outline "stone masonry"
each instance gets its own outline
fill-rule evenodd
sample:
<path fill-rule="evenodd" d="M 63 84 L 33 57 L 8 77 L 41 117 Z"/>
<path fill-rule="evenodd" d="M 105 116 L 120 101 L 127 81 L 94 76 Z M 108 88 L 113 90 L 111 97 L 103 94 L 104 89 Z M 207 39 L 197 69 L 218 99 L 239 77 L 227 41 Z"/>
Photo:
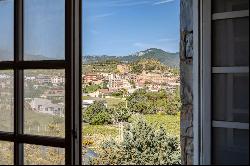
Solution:
<path fill-rule="evenodd" d="M 181 155 L 182 165 L 193 165 L 193 104 L 192 83 L 192 79 L 193 57 L 193 13 L 192 9 L 193 1 L 191 0 L 181 0 L 180 3 L 180 32 L 181 36 L 180 47 L 180 53 L 181 87 L 181 98 L 182 102 L 181 115 Z"/>

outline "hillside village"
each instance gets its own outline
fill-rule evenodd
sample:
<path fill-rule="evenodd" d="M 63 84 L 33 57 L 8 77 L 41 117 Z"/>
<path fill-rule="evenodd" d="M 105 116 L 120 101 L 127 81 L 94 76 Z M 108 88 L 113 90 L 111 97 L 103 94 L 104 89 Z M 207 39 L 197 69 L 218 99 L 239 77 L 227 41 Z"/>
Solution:
<path fill-rule="evenodd" d="M 164 90 L 168 92 L 173 92 L 180 86 L 180 81 L 178 68 L 166 66 L 163 62 L 165 61 L 161 56 L 169 54 L 157 49 L 148 49 L 150 50 L 143 51 L 131 56 L 134 61 L 122 61 L 115 59 L 101 60 L 93 62 L 83 63 L 82 85 L 83 95 L 82 108 L 86 108 L 96 101 L 103 101 L 107 107 L 108 105 L 105 99 L 112 98 L 119 98 L 123 101 L 126 100 L 126 97 L 132 94 L 139 89 L 145 89 L 149 92 L 159 92 L 160 90 Z M 65 80 L 64 71 L 58 70 L 51 70 L 47 71 L 37 70 L 32 71 L 27 71 L 24 75 L 24 87 L 25 93 L 24 97 L 26 109 L 29 109 L 36 112 L 64 117 L 65 97 Z M 11 89 L 13 82 L 13 74 L 9 70 L 4 72 L 0 73 L 0 82 L 1 97 L 0 107 L 4 102 L 13 102 L 13 89 Z M 149 58 L 157 54 L 156 58 Z M 162 61 L 158 61 L 160 56 Z"/>
<path fill-rule="evenodd" d="M 172 92 L 179 86 L 179 76 L 173 73 L 170 68 L 163 71 L 159 70 L 144 70 L 140 73 L 135 73 L 131 72 L 131 65 L 122 63 L 124 64 L 117 64 L 114 72 L 110 72 L 94 71 L 82 74 L 83 86 L 82 84 L 83 89 L 89 88 L 89 90 L 83 92 L 83 96 L 88 96 L 87 100 L 83 100 L 83 108 L 85 108 L 96 100 L 103 98 L 107 98 L 116 96 L 125 97 L 139 89 L 146 89 L 152 92 L 157 92 L 163 89 L 167 91 Z M 24 83 L 25 93 L 25 102 L 29 104 L 30 108 L 34 111 L 45 113 L 52 115 L 64 116 L 64 98 L 65 90 L 64 86 L 65 82 L 64 74 L 58 73 L 51 75 L 45 73 L 41 73 L 36 75 L 36 74 L 25 75 L 24 79 L 25 85 Z M 13 75 L 4 73 L 6 74 L 0 74 L 0 86 L 2 98 L 6 95 L 5 88 L 10 87 L 13 82 Z"/>
<path fill-rule="evenodd" d="M 125 64 L 118 64 L 116 69 L 117 71 L 116 73 L 96 72 L 83 74 L 83 87 L 90 86 L 99 85 L 100 89 L 90 93 L 84 94 L 93 97 L 106 96 L 110 95 L 115 92 L 125 89 L 128 94 L 132 94 L 135 90 L 145 88 L 152 92 L 157 91 L 164 89 L 171 92 L 175 90 L 179 85 L 179 76 L 172 73 L 169 69 L 163 72 L 159 70 L 146 71 L 144 70 L 140 73 L 131 73 L 129 65 Z M 102 85 L 106 83 L 106 87 Z"/>

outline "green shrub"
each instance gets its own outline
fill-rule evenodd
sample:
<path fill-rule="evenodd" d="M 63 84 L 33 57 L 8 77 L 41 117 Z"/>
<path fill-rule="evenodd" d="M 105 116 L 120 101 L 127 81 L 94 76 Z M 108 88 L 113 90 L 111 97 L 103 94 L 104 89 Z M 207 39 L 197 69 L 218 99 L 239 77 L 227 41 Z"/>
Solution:
<path fill-rule="evenodd" d="M 97 125 L 110 124 L 111 122 L 111 116 L 109 115 L 108 110 L 103 102 L 99 101 L 95 102 L 86 109 L 83 113 L 83 121 L 92 125 Z"/>
<path fill-rule="evenodd" d="M 98 157 L 92 160 L 90 164 L 97 165 L 97 164 L 104 165 L 173 165 L 180 164 L 180 151 L 178 139 L 174 137 L 169 136 L 166 132 L 162 127 L 158 130 L 152 125 L 150 125 L 143 121 L 138 121 L 133 124 L 127 125 L 124 129 L 124 137 L 121 142 L 117 142 L 113 140 L 110 140 L 103 143 L 101 152 L 98 155 Z"/>
<path fill-rule="evenodd" d="M 112 121 L 115 125 L 116 124 L 120 122 L 128 122 L 128 120 L 131 116 L 132 115 L 131 111 L 127 108 L 126 107 L 124 103 L 121 103 L 117 105 L 113 108 L 109 109 L 110 117 L 111 115 Z"/>
<path fill-rule="evenodd" d="M 111 122 L 111 118 L 108 112 L 102 111 L 98 113 L 94 116 L 93 117 L 91 120 L 90 124 L 93 125 L 97 125 L 110 124 Z"/>
<path fill-rule="evenodd" d="M 168 115 L 175 115 L 179 112 L 181 105 L 180 97 L 179 93 L 179 89 L 172 93 L 162 90 L 158 92 L 149 92 L 148 93 L 146 89 L 141 89 L 136 91 L 131 95 L 127 98 L 128 102 L 128 106 L 131 111 L 135 113 L 148 114 L 154 114 L 159 112 L 163 112 L 167 114 Z"/>

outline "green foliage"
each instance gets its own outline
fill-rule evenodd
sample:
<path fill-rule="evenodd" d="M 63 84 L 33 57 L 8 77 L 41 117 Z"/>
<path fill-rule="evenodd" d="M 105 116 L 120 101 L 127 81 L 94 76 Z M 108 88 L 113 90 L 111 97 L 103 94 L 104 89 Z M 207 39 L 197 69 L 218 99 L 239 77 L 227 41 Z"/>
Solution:
<path fill-rule="evenodd" d="M 101 89 L 100 85 L 87 85 L 84 89 L 83 87 L 83 92 L 86 93 L 92 93 L 98 90 L 99 89 Z"/>
<path fill-rule="evenodd" d="M 172 68 L 170 68 L 170 72 L 174 75 L 176 76 L 180 76 L 180 69 L 176 67 Z"/>
<path fill-rule="evenodd" d="M 51 123 L 56 124 L 63 124 L 64 122 L 64 118 L 59 116 L 53 116 L 53 122 Z"/>
<path fill-rule="evenodd" d="M 131 73 L 139 74 L 142 73 L 143 69 L 143 65 L 138 63 L 132 63 L 131 68 Z"/>
<path fill-rule="evenodd" d="M 117 97 L 123 97 L 123 96 L 128 94 L 128 91 L 125 89 L 121 89 L 117 91 L 112 93 L 112 96 Z"/>
<path fill-rule="evenodd" d="M 117 136 L 119 132 L 117 127 L 110 125 L 94 125 L 84 124 L 83 127 L 83 133 L 82 131 L 83 136 L 88 136 L 88 135 L 92 136 L 95 135 L 109 137 L 107 136 L 115 137 Z"/>
<path fill-rule="evenodd" d="M 90 122 L 90 124 L 94 125 L 98 125 L 109 124 L 111 123 L 111 118 L 108 112 L 102 111 L 101 111 L 94 116 L 93 117 Z"/>
<path fill-rule="evenodd" d="M 102 150 L 98 157 L 98 158 L 92 160 L 91 164 L 96 165 L 98 164 L 103 165 L 171 165 L 176 164 L 174 165 L 180 164 L 180 146 L 177 138 L 169 136 L 166 132 L 161 126 L 159 130 L 154 129 L 157 127 L 148 124 L 144 121 L 139 121 L 132 124 L 126 126 L 123 132 L 125 138 L 121 142 L 117 142 L 113 140 L 105 141 L 102 146 Z"/>
<path fill-rule="evenodd" d="M 83 113 L 83 121 L 92 125 L 96 125 L 111 124 L 115 124 L 119 122 L 127 122 L 131 115 L 131 113 L 128 108 L 125 107 L 122 103 L 117 105 L 116 107 L 108 109 L 104 104 L 105 103 L 98 101 L 100 102 L 95 102 L 86 109 Z"/>
<path fill-rule="evenodd" d="M 132 64 L 131 62 L 131 72 L 137 74 L 143 73 L 142 72 L 143 70 L 146 71 L 161 70 L 162 71 L 166 70 L 166 66 L 159 61 L 154 59 L 141 59 L 141 60 L 133 62 Z"/>
<path fill-rule="evenodd" d="M 158 92 L 147 92 L 146 89 L 141 89 L 136 91 L 131 95 L 127 98 L 128 102 L 128 107 L 132 112 L 136 113 L 149 114 L 153 114 L 159 112 L 163 112 L 169 115 L 176 115 L 177 113 L 180 109 L 181 103 L 180 99 L 179 94 L 177 91 L 173 93 L 169 93 L 164 90 L 162 90 Z"/>
<path fill-rule="evenodd" d="M 108 112 L 108 110 L 103 102 L 99 101 L 96 101 L 86 109 L 83 113 L 83 121 L 92 125 L 96 125 L 109 124 L 111 123 L 111 117 Z"/>
<path fill-rule="evenodd" d="M 139 119 L 143 119 L 147 122 L 153 124 L 157 127 L 157 129 L 162 126 L 166 131 L 167 129 L 168 134 L 170 134 L 179 138 L 180 136 L 180 112 L 176 114 L 178 115 L 168 115 L 160 113 L 156 114 L 138 115 L 132 115 L 130 119 L 129 120 L 130 123 L 132 123 L 138 120 Z"/>
<path fill-rule="evenodd" d="M 30 82 L 26 84 L 28 85 L 24 87 L 25 91 L 25 97 L 28 98 L 38 98 L 51 86 L 46 85 L 48 86 L 38 86 L 37 89 L 34 89 L 34 87 L 35 83 L 30 83 Z"/>
<path fill-rule="evenodd" d="M 108 81 L 105 80 L 102 84 L 102 88 L 104 89 L 108 89 Z"/>
<path fill-rule="evenodd" d="M 109 109 L 109 112 L 111 116 L 113 123 L 114 124 L 116 124 L 120 122 L 128 122 L 128 120 L 131 116 L 132 115 L 131 111 L 127 108 L 126 107 L 124 103 L 119 103 L 121 104 L 116 105 L 116 107 Z"/>
<path fill-rule="evenodd" d="M 97 57 L 92 57 L 88 56 L 90 57 L 84 57 L 86 58 L 90 58 L 90 61 L 89 59 L 88 64 L 84 64 L 83 67 L 83 71 L 84 73 L 93 72 L 104 72 L 108 73 L 113 72 L 113 73 L 115 72 L 117 68 L 117 64 L 120 64 L 121 62 L 114 59 L 113 60 L 111 57 L 107 57 L 108 59 L 100 59 Z M 108 58 L 111 58 L 111 59 L 110 59 Z"/>

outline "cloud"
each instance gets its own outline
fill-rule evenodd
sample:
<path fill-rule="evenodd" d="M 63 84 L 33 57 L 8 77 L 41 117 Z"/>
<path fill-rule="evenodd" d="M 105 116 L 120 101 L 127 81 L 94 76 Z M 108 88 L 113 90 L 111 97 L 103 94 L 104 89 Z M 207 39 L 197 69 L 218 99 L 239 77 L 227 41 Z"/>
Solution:
<path fill-rule="evenodd" d="M 163 0 L 161 1 L 155 2 L 154 5 L 160 5 L 164 4 L 175 1 L 176 0 Z"/>

